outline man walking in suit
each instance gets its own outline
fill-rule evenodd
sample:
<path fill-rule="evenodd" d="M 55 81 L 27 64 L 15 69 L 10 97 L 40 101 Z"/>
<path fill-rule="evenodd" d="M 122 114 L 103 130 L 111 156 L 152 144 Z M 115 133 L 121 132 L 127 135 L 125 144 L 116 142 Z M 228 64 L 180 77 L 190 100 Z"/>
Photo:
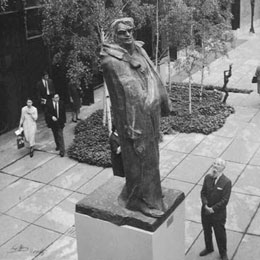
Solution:
<path fill-rule="evenodd" d="M 223 172 L 225 168 L 225 162 L 222 158 L 217 158 L 213 164 L 212 169 L 212 173 L 206 175 L 204 181 L 203 186 L 201 192 L 201 197 L 202 205 L 201 214 L 202 224 L 204 232 L 204 236 L 206 248 L 200 252 L 200 256 L 204 256 L 214 251 L 213 247 L 212 236 L 212 228 L 213 228 L 215 235 L 219 252 L 222 260 L 228 260 L 227 251 L 227 242 L 225 226 L 226 220 L 226 207 L 228 203 L 230 197 L 231 191 L 231 180 L 224 175 Z"/>
<path fill-rule="evenodd" d="M 44 72 L 42 76 L 42 79 L 37 83 L 38 97 L 40 99 L 40 103 L 43 105 L 45 105 L 49 99 L 50 101 L 53 95 L 54 95 L 55 91 L 54 85 L 52 79 L 50 79 L 48 73 L 46 72 Z"/>
<path fill-rule="evenodd" d="M 49 100 L 46 104 L 46 118 L 47 126 L 52 129 L 53 134 L 56 145 L 56 150 L 60 150 L 60 156 L 63 157 L 65 153 L 65 149 L 63 133 L 63 129 L 65 125 L 66 121 L 66 115 L 65 108 L 63 103 L 60 99 L 58 94 L 55 94 L 52 99 L 53 100 Z"/>

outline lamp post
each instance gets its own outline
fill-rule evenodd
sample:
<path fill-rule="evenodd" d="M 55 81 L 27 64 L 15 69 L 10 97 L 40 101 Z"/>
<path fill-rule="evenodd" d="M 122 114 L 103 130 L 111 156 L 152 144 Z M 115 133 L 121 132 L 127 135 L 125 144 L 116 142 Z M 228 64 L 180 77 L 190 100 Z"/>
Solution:
<path fill-rule="evenodd" d="M 255 33 L 253 24 L 254 14 L 255 0 L 250 0 L 251 6 L 251 26 L 250 31 L 251 33 Z"/>

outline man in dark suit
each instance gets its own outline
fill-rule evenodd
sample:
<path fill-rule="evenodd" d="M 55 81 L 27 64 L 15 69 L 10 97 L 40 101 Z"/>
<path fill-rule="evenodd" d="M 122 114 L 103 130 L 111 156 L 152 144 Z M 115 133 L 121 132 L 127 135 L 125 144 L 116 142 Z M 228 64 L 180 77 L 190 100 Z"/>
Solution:
<path fill-rule="evenodd" d="M 42 79 L 37 83 L 38 99 L 39 99 L 41 104 L 44 105 L 46 104 L 49 99 L 50 101 L 52 97 L 55 93 L 55 90 L 54 85 L 52 79 L 50 79 L 48 73 L 46 72 L 44 72 L 42 76 Z"/>
<path fill-rule="evenodd" d="M 60 150 L 60 156 L 63 157 L 65 153 L 65 149 L 63 133 L 63 129 L 65 125 L 66 121 L 66 116 L 65 107 L 62 101 L 60 101 L 59 96 L 58 94 L 55 94 L 52 99 L 53 100 L 49 100 L 46 104 L 46 122 L 48 127 L 52 129 L 53 134 L 56 145 L 56 150 Z"/>
<path fill-rule="evenodd" d="M 201 250 L 200 256 L 204 256 L 212 252 L 213 252 L 212 232 L 212 228 L 213 228 L 215 235 L 219 252 L 222 260 L 228 260 L 227 251 L 227 242 L 225 226 L 226 220 L 226 207 L 228 203 L 230 197 L 231 191 L 231 180 L 224 175 L 223 172 L 225 168 L 225 162 L 222 158 L 217 158 L 213 164 L 212 169 L 212 174 L 206 174 L 201 192 L 202 207 L 201 212 L 202 224 L 204 232 L 204 236 L 206 248 L 202 252 Z"/>
<path fill-rule="evenodd" d="M 121 155 L 121 148 L 118 134 L 116 129 L 114 125 L 112 125 L 112 132 L 110 135 L 109 140 L 111 151 L 111 161 L 112 165 L 113 173 L 115 176 L 125 177 L 123 166 L 123 163 Z"/>

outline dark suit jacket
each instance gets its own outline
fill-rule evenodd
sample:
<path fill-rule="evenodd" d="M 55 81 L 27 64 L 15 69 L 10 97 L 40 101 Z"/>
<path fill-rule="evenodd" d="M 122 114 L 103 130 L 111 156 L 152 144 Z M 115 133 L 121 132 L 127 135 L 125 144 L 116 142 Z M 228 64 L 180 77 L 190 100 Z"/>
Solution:
<path fill-rule="evenodd" d="M 223 174 L 221 176 L 218 180 L 214 187 L 213 186 L 213 182 L 214 180 L 210 174 L 209 174 L 205 176 L 205 177 L 203 185 L 201 192 L 202 210 L 202 214 L 204 214 L 204 206 L 207 205 L 213 209 L 214 210 L 213 217 L 216 218 L 226 218 L 226 207 L 228 203 L 230 196 L 232 183 L 231 185 L 231 180 L 228 178 Z"/>
<path fill-rule="evenodd" d="M 47 92 L 46 88 L 43 83 L 41 78 L 41 80 L 37 82 L 38 101 L 39 100 L 42 98 L 47 99 Z M 48 79 L 47 82 L 48 80 L 48 86 L 50 94 L 50 95 L 54 95 L 55 94 L 55 90 L 54 85 L 52 79 Z"/>
<path fill-rule="evenodd" d="M 113 172 L 115 176 L 119 176 L 124 177 L 123 161 L 122 160 L 121 153 L 119 154 L 117 154 L 117 149 L 120 145 L 119 137 L 112 132 L 109 138 L 109 140 L 111 151 L 111 159 Z"/>
<path fill-rule="evenodd" d="M 59 117 L 57 121 L 56 122 L 52 120 L 52 116 L 55 116 L 56 118 L 56 113 L 55 109 L 53 105 L 53 101 L 52 100 L 48 100 L 46 104 L 46 122 L 48 127 L 51 128 L 64 128 L 64 126 L 66 122 L 66 113 L 64 103 L 61 101 L 59 101 Z"/>

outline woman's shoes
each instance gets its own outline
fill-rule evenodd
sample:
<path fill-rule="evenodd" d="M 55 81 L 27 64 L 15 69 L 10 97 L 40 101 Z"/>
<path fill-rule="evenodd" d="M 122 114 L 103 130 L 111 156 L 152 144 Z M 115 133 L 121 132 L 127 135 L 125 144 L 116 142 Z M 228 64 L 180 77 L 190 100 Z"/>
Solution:
<path fill-rule="evenodd" d="M 30 157 L 33 157 L 34 153 L 34 151 L 33 147 L 30 147 Z"/>

